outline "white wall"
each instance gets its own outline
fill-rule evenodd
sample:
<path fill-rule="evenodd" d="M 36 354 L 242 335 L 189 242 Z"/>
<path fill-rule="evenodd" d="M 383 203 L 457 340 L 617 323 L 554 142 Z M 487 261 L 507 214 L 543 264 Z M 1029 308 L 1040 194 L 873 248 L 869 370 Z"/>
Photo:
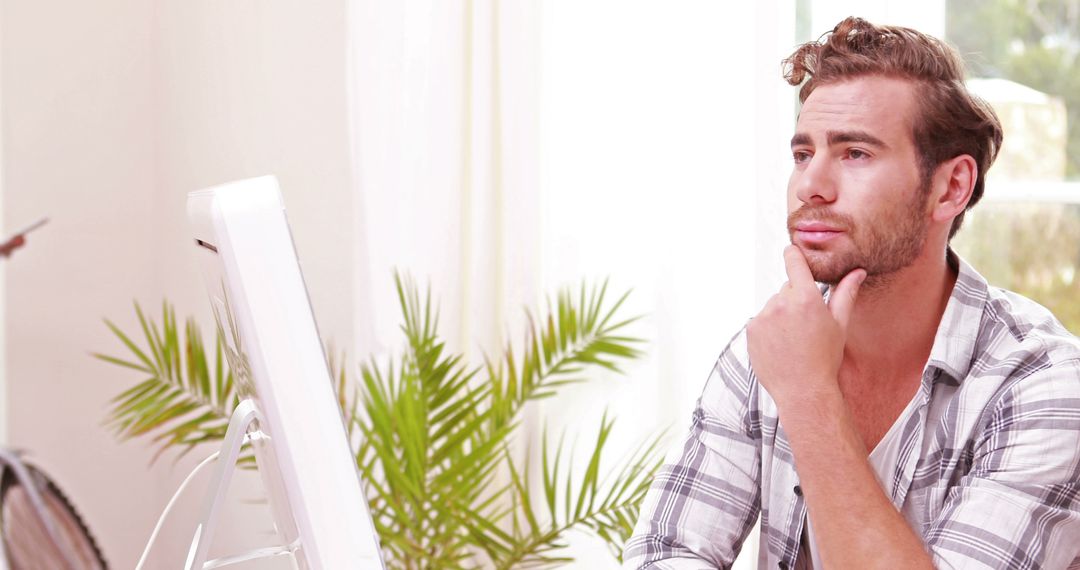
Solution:
<path fill-rule="evenodd" d="M 114 562 L 132 567 L 134 544 L 142 541 L 152 521 L 158 482 L 146 469 L 148 454 L 135 446 L 118 446 L 100 425 L 107 399 L 134 380 L 92 361 L 87 352 L 115 348 L 105 336 L 100 317 L 108 315 L 131 327 L 131 298 L 140 298 L 155 304 L 161 298 L 154 248 L 156 187 L 153 147 L 151 5 L 137 0 L 96 4 L 47 0 L 38 2 L 8 1 L 3 4 L 3 226 L 11 230 L 43 215 L 52 216 L 52 223 L 38 232 L 7 264 L 6 366 L 9 400 L 5 415 L 10 445 L 27 450 L 70 494 Z"/>
<path fill-rule="evenodd" d="M 11 445 L 26 449 L 69 492 L 116 568 L 132 567 L 162 506 L 193 463 L 211 450 L 202 450 L 174 465 L 169 455 L 148 469 L 151 450 L 143 440 L 119 445 L 101 426 L 109 398 L 140 379 L 136 375 L 91 359 L 90 351 L 124 354 L 100 320 L 106 317 L 135 332 L 133 298 L 156 313 L 162 297 L 175 301 L 180 315 L 206 316 L 200 283 L 189 259 L 183 200 L 187 191 L 237 178 L 275 172 L 281 179 L 296 241 L 323 336 L 343 347 L 350 347 L 352 328 L 352 235 L 345 78 L 344 2 L 268 3 L 251 0 L 170 2 L 119 0 L 89 3 L 66 0 L 3 0 L 2 59 L 3 226 L 9 230 L 45 214 L 53 218 L 7 265 L 5 326 L 9 404 L 3 417 Z M 227 554 L 245 544 L 265 541 L 269 522 L 261 508 L 240 503 L 259 496 L 243 478 L 233 491 L 234 502 L 214 554 Z M 172 568 L 182 562 L 195 505 L 201 502 L 201 488 L 194 486 L 183 508 L 165 530 L 153 565 Z M 244 532 L 244 521 L 256 522 L 255 529 Z"/>

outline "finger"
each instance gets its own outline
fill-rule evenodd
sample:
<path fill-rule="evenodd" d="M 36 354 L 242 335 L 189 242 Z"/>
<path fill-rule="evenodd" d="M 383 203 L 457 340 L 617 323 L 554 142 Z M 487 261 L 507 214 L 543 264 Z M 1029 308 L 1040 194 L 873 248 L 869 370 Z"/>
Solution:
<path fill-rule="evenodd" d="M 789 281 L 793 288 L 797 288 L 809 286 L 814 287 L 814 280 L 805 258 L 802 252 L 797 246 L 790 245 L 785 248 L 784 253 L 785 266 Z"/>
<path fill-rule="evenodd" d="M 855 269 L 847 274 L 833 289 L 830 295 L 829 308 L 833 317 L 845 332 L 862 283 L 866 276 L 866 271 L 862 269 Z"/>

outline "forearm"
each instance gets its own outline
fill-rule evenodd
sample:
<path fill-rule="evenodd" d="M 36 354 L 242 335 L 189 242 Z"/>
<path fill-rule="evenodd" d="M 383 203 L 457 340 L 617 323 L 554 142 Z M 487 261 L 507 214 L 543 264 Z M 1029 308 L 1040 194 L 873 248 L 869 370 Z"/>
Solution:
<path fill-rule="evenodd" d="M 801 487 L 814 528 L 815 542 L 826 568 L 932 568 L 931 560 L 921 540 L 913 531 L 882 490 L 867 458 L 868 454 L 839 390 L 810 396 L 780 411 L 780 420 L 784 424 L 792 448 Z"/>

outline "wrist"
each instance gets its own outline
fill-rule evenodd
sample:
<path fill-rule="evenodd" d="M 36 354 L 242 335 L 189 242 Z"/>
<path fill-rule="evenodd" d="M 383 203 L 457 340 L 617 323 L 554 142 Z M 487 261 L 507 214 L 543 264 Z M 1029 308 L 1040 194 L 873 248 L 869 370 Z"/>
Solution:
<path fill-rule="evenodd" d="M 847 415 L 848 409 L 836 381 L 815 383 L 815 388 L 801 390 L 796 393 L 784 394 L 774 398 L 779 416 L 790 430 L 796 424 L 810 423 L 816 425 L 821 425 L 823 421 L 832 418 L 837 418 Z"/>

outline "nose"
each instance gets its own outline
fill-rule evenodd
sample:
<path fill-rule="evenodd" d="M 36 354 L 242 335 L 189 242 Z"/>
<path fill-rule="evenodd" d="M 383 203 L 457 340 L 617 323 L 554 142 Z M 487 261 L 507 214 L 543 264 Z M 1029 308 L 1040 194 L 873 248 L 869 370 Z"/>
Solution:
<path fill-rule="evenodd" d="M 811 158 L 802 169 L 796 168 L 793 172 L 789 182 L 789 190 L 801 203 L 813 205 L 826 204 L 836 201 L 836 188 L 832 174 L 830 161 L 819 153 Z"/>

